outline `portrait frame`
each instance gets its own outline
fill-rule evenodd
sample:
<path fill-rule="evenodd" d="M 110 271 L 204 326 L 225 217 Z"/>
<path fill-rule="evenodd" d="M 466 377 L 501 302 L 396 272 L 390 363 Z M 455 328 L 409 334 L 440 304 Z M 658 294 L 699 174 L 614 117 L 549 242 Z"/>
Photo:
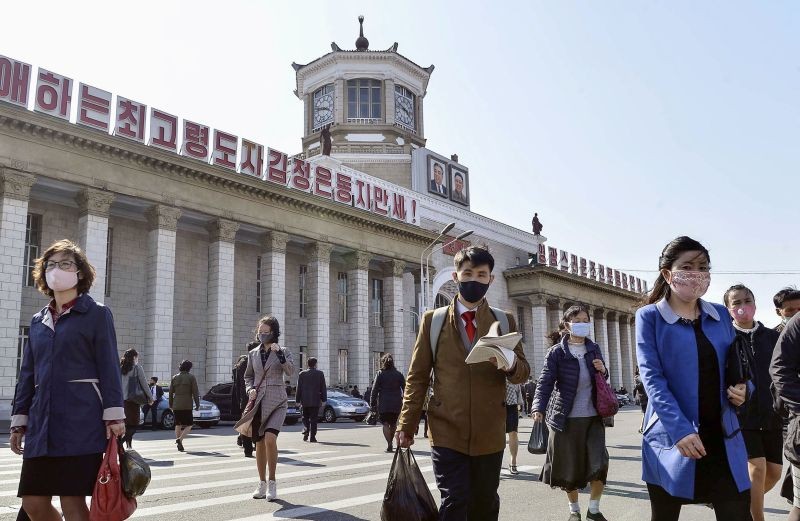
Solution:
<path fill-rule="evenodd" d="M 466 207 L 470 206 L 470 200 L 468 172 L 467 170 L 451 164 L 449 167 L 449 172 L 448 179 L 450 187 L 449 197 L 451 201 Z M 455 188 L 456 186 L 456 176 L 461 176 L 464 184 L 463 189 L 463 198 L 457 195 Z"/>
<path fill-rule="evenodd" d="M 447 162 L 429 153 L 427 164 L 427 177 L 426 184 L 428 189 L 428 193 L 436 195 L 447 200 L 451 191 L 450 188 L 448 172 L 447 166 Z M 434 189 L 434 168 L 437 164 L 442 169 L 442 185 L 447 193 L 443 194 L 438 192 Z"/>

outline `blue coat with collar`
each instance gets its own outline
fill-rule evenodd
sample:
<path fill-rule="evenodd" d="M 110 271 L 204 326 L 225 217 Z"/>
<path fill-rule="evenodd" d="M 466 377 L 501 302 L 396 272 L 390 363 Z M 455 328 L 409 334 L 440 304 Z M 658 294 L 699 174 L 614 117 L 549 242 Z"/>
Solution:
<path fill-rule="evenodd" d="M 686 436 L 699 431 L 699 393 L 697 344 L 693 327 L 681 322 L 666 300 L 640 308 L 636 314 L 637 355 L 641 378 L 649 399 L 645 417 L 645 424 L 642 448 L 643 481 L 660 486 L 674 496 L 693 500 L 696 461 L 681 455 L 676 443 Z M 724 306 L 700 301 L 702 329 L 716 350 L 720 374 L 719 398 L 722 406 L 722 424 L 729 467 L 740 492 L 750 488 L 746 451 L 735 409 L 727 398 L 724 369 L 728 351 L 736 335 Z"/>
<path fill-rule="evenodd" d="M 83 294 L 69 311 L 61 316 L 55 325 L 47 306 L 33 317 L 16 389 L 12 415 L 12 426 L 26 425 L 24 458 L 48 456 L 70 456 L 103 453 L 107 444 L 104 420 L 124 419 L 121 377 L 113 318 L 109 308 L 95 302 L 88 294 Z"/>

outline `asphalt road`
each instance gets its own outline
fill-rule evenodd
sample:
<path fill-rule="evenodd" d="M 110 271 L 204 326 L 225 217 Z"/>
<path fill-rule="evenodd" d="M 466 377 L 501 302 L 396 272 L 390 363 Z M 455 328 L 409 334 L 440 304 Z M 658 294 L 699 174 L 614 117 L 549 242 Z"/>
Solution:
<path fill-rule="evenodd" d="M 386 453 L 380 428 L 343 420 L 333 425 L 321 424 L 317 444 L 303 443 L 299 426 L 286 427 L 279 437 L 278 500 L 271 503 L 250 498 L 257 481 L 254 459 L 245 459 L 235 443 L 235 436 L 230 425 L 221 425 L 211 429 L 195 429 L 185 443 L 187 452 L 179 453 L 175 448 L 172 434 L 166 431 L 137 433 L 133 447 L 152 461 L 153 480 L 145 496 L 140 499 L 135 519 L 156 520 L 227 521 L 285 519 L 333 521 L 379 520 L 381 502 L 392 457 Z M 646 490 L 640 478 L 640 436 L 637 431 L 641 415 L 637 409 L 629 408 L 618 414 L 615 427 L 607 430 L 607 440 L 611 461 L 609 483 L 600 507 L 610 521 L 647 521 L 650 513 Z M 512 477 L 504 467 L 500 488 L 501 502 L 500 519 L 504 521 L 537 521 L 566 520 L 568 516 L 567 496 L 538 482 L 538 472 L 545 457 L 529 455 L 525 449 L 532 422 L 525 418 L 521 422 L 519 462 L 521 474 Z M 14 520 L 20 501 L 16 496 L 20 459 L 8 450 L 6 442 L 0 455 L 0 520 Z M 414 453 L 428 483 L 434 485 L 427 440 L 419 436 L 414 446 Z M 788 505 L 774 489 L 767 497 L 768 520 L 783 520 L 788 512 Z M 701 506 L 686 506 L 681 520 L 714 520 L 713 511 Z M 584 512 L 588 504 L 588 494 L 581 493 L 581 505 Z"/>

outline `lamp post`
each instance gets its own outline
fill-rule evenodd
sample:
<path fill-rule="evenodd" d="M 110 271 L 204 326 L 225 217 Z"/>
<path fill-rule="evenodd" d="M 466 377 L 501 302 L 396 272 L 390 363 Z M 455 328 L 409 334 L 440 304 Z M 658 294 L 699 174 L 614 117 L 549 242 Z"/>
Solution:
<path fill-rule="evenodd" d="M 426 297 L 427 281 L 427 275 L 423 261 L 427 250 L 434 247 L 455 225 L 454 222 L 446 225 L 441 231 L 438 237 L 429 244 L 422 250 L 420 258 L 420 280 L 422 288 L 420 303 L 420 310 L 424 312 L 427 307 Z"/>
<path fill-rule="evenodd" d="M 433 248 L 426 258 L 425 267 L 426 273 L 429 273 L 429 262 L 432 255 L 437 251 L 442 250 L 446 247 L 469 236 L 474 233 L 473 229 L 460 234 L 455 238 L 448 242 L 441 245 L 441 246 Z M 425 290 L 426 294 L 428 290 L 428 285 L 426 281 Z M 425 309 L 421 310 L 425 312 Z M 427 296 L 426 299 L 427 302 Z"/>

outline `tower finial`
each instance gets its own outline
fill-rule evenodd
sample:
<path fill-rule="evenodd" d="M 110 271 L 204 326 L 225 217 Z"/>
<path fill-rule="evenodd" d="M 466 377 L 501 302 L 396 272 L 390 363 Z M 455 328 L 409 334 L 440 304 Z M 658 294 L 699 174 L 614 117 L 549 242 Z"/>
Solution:
<path fill-rule="evenodd" d="M 363 28 L 364 16 L 360 15 L 358 18 L 360 25 L 360 34 L 356 41 L 356 49 L 359 51 L 367 51 L 368 49 L 369 43 L 368 39 L 364 37 Z"/>

